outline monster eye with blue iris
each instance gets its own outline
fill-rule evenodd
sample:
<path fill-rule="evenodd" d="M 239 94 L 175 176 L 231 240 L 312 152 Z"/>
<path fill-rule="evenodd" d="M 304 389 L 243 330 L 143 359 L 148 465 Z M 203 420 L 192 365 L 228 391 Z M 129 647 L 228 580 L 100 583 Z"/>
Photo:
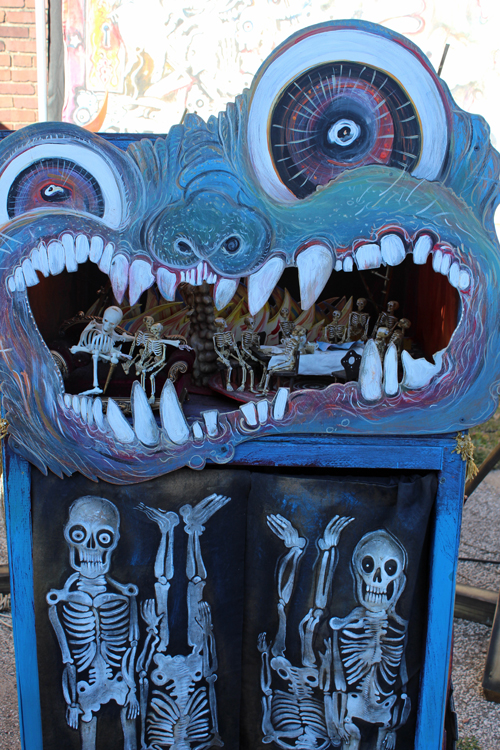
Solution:
<path fill-rule="evenodd" d="M 101 189 L 97 181 L 89 172 L 79 165 L 69 160 L 61 158 L 46 158 L 32 164 L 22 171 L 13 182 L 10 188 L 7 200 L 7 211 L 10 218 L 37 208 L 49 207 L 66 208 L 102 217 L 104 213 L 104 201 Z"/>
<path fill-rule="evenodd" d="M 314 192 L 317 187 L 326 185 L 346 170 L 372 164 L 392 166 L 411 171 L 420 158 L 421 136 L 418 117 L 412 103 L 400 85 L 383 71 L 353 62 L 335 62 L 317 67 L 300 76 L 287 86 L 277 102 L 272 115 L 270 139 L 274 164 L 281 180 L 297 198 L 303 198 Z"/>

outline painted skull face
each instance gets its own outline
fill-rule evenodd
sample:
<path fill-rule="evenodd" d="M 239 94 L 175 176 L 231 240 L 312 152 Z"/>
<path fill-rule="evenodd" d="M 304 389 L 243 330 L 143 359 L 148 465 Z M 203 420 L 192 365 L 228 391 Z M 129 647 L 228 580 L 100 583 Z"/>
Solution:
<path fill-rule="evenodd" d="M 404 589 L 406 582 L 405 570 L 406 564 L 406 552 L 398 541 L 390 534 L 382 529 L 364 535 L 354 550 L 352 561 L 352 567 L 355 579 L 356 593 L 359 603 L 371 612 L 385 612 L 393 610 Z"/>
<path fill-rule="evenodd" d="M 116 548 L 119 538 L 119 514 L 114 504 L 104 498 L 92 496 L 85 496 L 76 500 L 70 508 L 68 521 L 64 529 L 64 537 L 70 549 L 70 564 L 83 578 L 94 579 L 104 575 L 109 572 L 112 552 Z"/>
<path fill-rule="evenodd" d="M 492 219 L 498 200 L 499 156 L 490 143 L 486 122 L 460 110 L 422 52 L 399 34 L 364 21 L 334 21 L 300 31 L 272 52 L 248 90 L 209 123 L 192 114 L 162 138 L 133 138 L 125 152 L 103 138 L 65 123 L 38 123 L 0 140 L 0 230 L 2 238 L 0 277 L 0 380 L 12 447 L 41 469 L 122 483 L 143 481 L 187 465 L 200 470 L 208 460 L 230 462 L 240 441 L 279 433 L 402 434 L 411 426 L 413 435 L 459 431 L 486 420 L 496 408 L 500 373 L 500 253 Z M 275 291 L 287 274 L 295 274 L 302 308 L 325 320 L 324 300 L 347 297 L 362 311 L 366 302 L 353 270 L 382 279 L 388 268 L 392 274 L 391 293 L 396 294 L 423 358 L 402 351 L 400 370 L 378 362 L 379 354 L 367 341 L 357 382 L 332 382 L 323 388 L 282 389 L 264 403 L 221 413 L 204 411 L 186 418 L 168 383 L 158 429 L 153 414 L 136 413 L 147 399 L 132 398 L 133 421 L 124 425 L 117 403 L 84 397 L 68 391 L 33 315 L 31 300 L 44 298 L 44 316 L 57 315 L 48 284 L 69 284 L 81 274 L 98 273 L 108 276 L 117 304 L 135 305 L 151 287 L 168 303 L 179 299 L 178 286 L 189 285 L 221 311 L 245 284 L 243 312 L 261 321 L 269 300 L 282 324 L 298 312 Z M 399 305 L 391 300 L 385 313 L 393 317 Z M 199 346 L 211 346 L 212 330 Z"/>

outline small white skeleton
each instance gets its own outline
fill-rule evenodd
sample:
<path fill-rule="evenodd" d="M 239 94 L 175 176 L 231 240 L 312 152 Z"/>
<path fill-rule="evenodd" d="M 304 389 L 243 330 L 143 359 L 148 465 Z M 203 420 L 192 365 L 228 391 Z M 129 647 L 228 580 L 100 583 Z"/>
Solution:
<path fill-rule="evenodd" d="M 279 325 L 282 336 L 281 337 L 281 343 L 285 343 L 285 340 L 289 338 L 294 330 L 295 324 L 294 322 L 288 319 L 289 313 L 289 308 L 282 308 L 280 312 L 280 318 Z"/>
<path fill-rule="evenodd" d="M 401 318 L 398 322 L 392 334 L 390 339 L 390 343 L 394 343 L 396 346 L 398 355 L 400 358 L 402 350 L 404 341 L 405 331 L 411 326 L 411 322 L 405 318 Z"/>
<path fill-rule="evenodd" d="M 279 628 L 273 644 L 268 644 L 265 633 L 260 635 L 258 646 L 261 653 L 261 686 L 263 693 L 263 710 L 262 729 L 265 743 L 273 742 L 283 750 L 325 750 L 336 737 L 331 736 L 326 720 L 323 696 L 319 688 L 324 670 L 323 663 L 319 669 L 313 649 L 313 644 L 316 628 L 327 604 L 334 572 L 338 561 L 337 547 L 342 531 L 352 522 L 352 518 L 335 516 L 328 524 L 322 537 L 318 543 L 321 555 L 315 588 L 314 606 L 302 620 L 299 627 L 302 661 L 302 667 L 293 666 L 285 656 L 287 632 L 287 607 L 293 594 L 299 561 L 307 545 L 307 540 L 301 537 L 289 520 L 280 515 L 269 515 L 267 519 L 268 526 L 278 538 L 282 540 L 288 550 L 279 560 L 277 570 Z M 272 688 L 275 682 L 283 683 L 287 690 Z"/>
<path fill-rule="evenodd" d="M 324 330 L 325 340 L 331 343 L 344 343 L 346 336 L 346 326 L 339 323 L 342 313 L 338 310 L 334 310 L 332 313 L 332 322 L 325 327 Z"/>
<path fill-rule="evenodd" d="M 389 301 L 387 305 L 387 310 L 380 313 L 371 336 L 375 339 L 379 327 L 384 326 L 388 328 L 389 332 L 389 336 L 391 336 L 395 329 L 398 322 L 398 318 L 395 314 L 399 307 L 399 303 L 396 301 Z"/>
<path fill-rule="evenodd" d="M 356 303 L 357 311 L 353 311 L 349 316 L 348 324 L 346 334 L 345 341 L 352 342 L 361 340 L 361 341 L 366 342 L 368 337 L 368 331 L 370 320 L 370 315 L 366 312 L 364 312 L 367 302 L 366 298 L 359 298 Z"/>
<path fill-rule="evenodd" d="M 93 388 L 86 391 L 80 395 L 100 394 L 105 391 L 113 371 L 120 360 L 130 359 L 130 355 L 121 352 L 121 343 L 133 341 L 134 337 L 128 334 L 119 334 L 115 330 L 123 318 L 123 314 L 120 308 L 116 306 L 111 306 L 105 310 L 101 323 L 95 320 L 91 321 L 82 332 L 78 345 L 72 346 L 70 350 L 73 354 L 79 352 L 86 352 L 91 354 L 93 362 Z M 110 363 L 110 370 L 104 390 L 99 387 L 98 376 L 98 364 L 100 360 Z"/>
<path fill-rule="evenodd" d="M 245 386 L 248 369 L 251 373 L 251 385 L 253 388 L 253 370 L 243 358 L 235 341 L 232 331 L 226 331 L 227 323 L 223 318 L 216 318 L 214 322 L 217 330 L 213 338 L 214 349 L 219 361 L 225 365 L 226 371 L 226 391 L 234 391 L 230 381 L 234 362 L 237 362 L 242 368 L 242 380 L 240 385 L 237 389 L 239 392 L 245 390 Z"/>
<path fill-rule="evenodd" d="M 80 730 L 81 750 L 96 750 L 97 717 L 102 705 L 114 700 L 121 709 L 121 723 L 124 740 L 124 750 L 136 750 L 136 720 L 139 710 L 134 679 L 134 666 L 139 633 L 136 600 L 138 589 L 134 584 L 124 585 L 112 579 L 109 574 L 112 554 L 119 540 L 119 514 L 116 506 L 105 498 L 90 496 L 77 498 L 70 508 L 68 521 L 64 529 L 64 536 L 70 550 L 70 565 L 76 571 L 67 580 L 62 589 L 51 589 L 46 597 L 49 605 L 49 616 L 61 650 L 64 666 L 62 682 L 63 695 L 67 706 L 66 721 L 71 728 Z"/>
<path fill-rule="evenodd" d="M 247 327 L 243 332 L 240 344 L 242 357 L 247 363 L 250 375 L 250 390 L 253 394 L 257 392 L 254 388 L 254 372 L 249 363 L 254 362 L 258 365 L 262 365 L 263 369 L 260 383 L 258 388 L 261 389 L 264 383 L 267 369 L 266 365 L 253 354 L 252 349 L 260 349 L 260 338 L 259 334 L 254 332 L 254 318 L 251 316 L 246 316 L 243 321 Z"/>
<path fill-rule="evenodd" d="M 163 328 L 162 323 L 154 323 L 154 318 L 148 315 L 145 319 L 146 330 L 141 329 L 134 338 L 129 354 L 132 358 L 135 347 L 139 345 L 139 353 L 134 357 L 121 365 L 127 375 L 133 363 L 134 364 L 136 376 L 140 376 L 141 385 L 146 391 L 146 377 L 149 376 L 151 393 L 148 403 L 153 404 L 155 400 L 156 386 L 155 382 L 156 376 L 165 366 L 167 362 L 167 346 L 171 346 L 186 350 L 192 349 L 181 340 L 160 338 Z"/>
<path fill-rule="evenodd" d="M 306 333 L 304 328 L 300 326 L 295 326 L 291 336 L 283 339 L 284 345 L 284 350 L 282 355 L 280 355 L 280 361 L 267 369 L 266 378 L 262 390 L 263 394 L 267 394 L 269 390 L 270 380 L 273 375 L 277 373 L 292 369 L 295 367 L 297 353 L 304 347 L 306 338 Z"/>
<path fill-rule="evenodd" d="M 202 597 L 207 575 L 201 553 L 200 540 L 206 522 L 231 499 L 222 495 L 212 494 L 195 505 L 184 505 L 180 510 L 188 540 L 186 565 L 188 621 L 187 640 L 192 652 L 186 655 L 168 655 L 169 637 L 168 593 L 174 573 L 173 553 L 174 549 L 174 529 L 179 523 L 178 514 L 148 507 L 142 503 L 138 506 L 160 529 L 161 539 L 155 562 L 155 599 L 146 600 L 140 609 L 147 626 L 147 638 L 137 662 L 140 686 L 141 724 L 141 750 L 166 747 L 176 750 L 200 750 L 224 745 L 219 735 L 215 683 L 217 676 L 217 661 L 210 606 Z M 149 695 L 150 681 L 157 688 Z"/>

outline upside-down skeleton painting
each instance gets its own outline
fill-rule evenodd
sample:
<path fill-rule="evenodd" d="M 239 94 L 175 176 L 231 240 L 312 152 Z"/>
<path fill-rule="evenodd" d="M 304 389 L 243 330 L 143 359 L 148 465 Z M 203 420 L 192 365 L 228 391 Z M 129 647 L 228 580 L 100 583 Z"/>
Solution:
<path fill-rule="evenodd" d="M 187 642 L 192 651 L 187 655 L 170 655 L 169 650 L 169 626 L 168 593 L 174 573 L 173 555 L 174 531 L 180 519 L 175 512 L 152 508 L 141 503 L 137 508 L 159 527 L 161 537 L 154 568 L 155 582 L 155 598 L 142 601 L 140 609 L 147 634 L 139 652 L 140 630 L 137 609 L 138 587 L 133 584 L 123 585 L 109 576 L 113 553 L 119 541 L 119 514 L 115 505 L 105 498 L 90 496 L 79 497 L 71 506 L 64 536 L 70 550 L 70 564 L 75 571 L 60 590 L 51 589 L 47 596 L 50 619 L 58 640 L 64 664 L 62 686 L 68 726 L 80 732 L 82 750 L 95 750 L 99 712 L 102 706 L 113 700 L 120 708 L 124 750 L 137 750 L 137 721 L 140 725 L 140 750 L 151 748 L 173 748 L 177 750 L 200 750 L 224 745 L 219 736 L 215 687 L 217 661 L 210 606 L 203 595 L 207 574 L 201 553 L 200 540 L 207 521 L 231 499 L 222 495 L 213 494 L 196 503 L 183 505 L 180 510 L 188 540 L 186 565 L 188 621 Z"/>
<path fill-rule="evenodd" d="M 8 136 L 0 146 L 0 223 L 1 239 L 0 300 L 2 319 L 0 373 L 12 447 L 41 468 L 61 475 L 76 472 L 117 482 L 143 481 L 184 465 L 201 469 L 207 459 L 229 462 L 238 443 L 254 436 L 302 432 L 395 433 L 411 431 L 415 434 L 458 430 L 484 420 L 495 410 L 500 368 L 498 308 L 499 249 L 492 221 L 498 198 L 499 155 L 491 146 L 486 122 L 459 109 L 423 54 L 412 43 L 391 31 L 360 21 L 337 21 L 299 31 L 270 55 L 248 90 L 206 123 L 193 113 L 161 139 L 136 141 L 124 153 L 101 138 L 66 124 L 38 124 Z M 63 381 L 36 326 L 28 300 L 28 289 L 47 277 L 74 271 L 89 261 L 109 277 L 116 301 L 134 304 L 154 283 L 165 300 L 174 300 L 179 284 L 207 285 L 219 311 L 231 300 L 241 279 L 246 279 L 249 313 L 260 311 L 286 269 L 297 268 L 302 310 L 310 309 L 329 283 L 346 283 L 359 272 L 389 273 L 405 267 L 413 280 L 405 293 L 423 317 L 431 309 L 427 352 L 419 357 L 403 349 L 399 369 L 395 345 L 382 358 L 372 338 L 364 346 L 358 382 L 333 382 L 322 390 L 278 391 L 277 397 L 248 395 L 249 404 L 220 414 L 214 409 L 186 419 L 168 380 L 161 397 L 159 428 L 138 383 L 132 400 L 133 426 L 128 423 L 110 397 L 105 415 L 100 395 L 81 402 L 78 396 L 65 393 Z M 454 296 L 453 334 L 444 339 L 443 305 L 435 295 L 427 296 L 429 272 Z"/>
<path fill-rule="evenodd" d="M 406 551 L 394 536 L 382 529 L 365 534 L 355 548 L 352 559 L 352 572 L 358 605 L 344 618 L 332 617 L 329 621 L 329 632 L 320 651 L 313 648 L 317 629 L 329 602 L 335 598 L 334 575 L 338 560 L 337 548 L 342 532 L 354 519 L 336 515 L 331 519 L 318 543 L 319 555 L 314 594 L 314 607 L 307 612 L 300 623 L 301 666 L 293 665 L 286 657 L 287 609 L 294 592 L 298 565 L 307 542 L 288 519 L 278 514 L 268 516 L 269 529 L 284 543 L 286 550 L 278 562 L 277 573 L 279 626 L 275 638 L 269 643 L 265 633 L 260 634 L 258 646 L 262 656 L 261 682 L 263 710 L 262 729 L 265 743 L 273 743 L 284 750 L 324 750 L 333 746 L 348 750 L 359 750 L 363 724 L 378 726 L 375 750 L 395 750 L 397 730 L 405 723 L 410 711 L 410 701 L 405 692 L 406 674 L 404 654 L 407 624 L 396 612 L 396 606 L 405 586 Z"/>

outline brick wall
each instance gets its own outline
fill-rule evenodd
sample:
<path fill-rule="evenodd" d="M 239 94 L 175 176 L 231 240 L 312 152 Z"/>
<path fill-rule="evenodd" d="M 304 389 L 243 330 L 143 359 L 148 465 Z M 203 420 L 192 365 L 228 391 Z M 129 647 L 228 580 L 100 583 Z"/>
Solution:
<path fill-rule="evenodd" d="M 37 120 L 37 91 L 36 44 L 34 0 L 0 0 L 0 129 L 18 129 Z"/>

